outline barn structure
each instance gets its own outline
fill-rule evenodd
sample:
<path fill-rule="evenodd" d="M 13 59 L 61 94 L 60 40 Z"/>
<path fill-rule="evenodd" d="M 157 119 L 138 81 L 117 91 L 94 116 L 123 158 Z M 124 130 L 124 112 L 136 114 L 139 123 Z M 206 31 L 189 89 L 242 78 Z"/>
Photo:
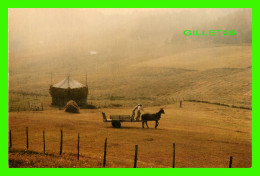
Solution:
<path fill-rule="evenodd" d="M 88 86 L 80 83 L 77 81 L 70 78 L 70 76 L 67 76 L 64 80 L 60 81 L 60 82 L 50 86 L 49 91 L 50 94 L 52 98 L 52 105 L 60 106 L 64 106 L 68 101 L 73 100 L 80 106 L 83 106 L 87 104 L 88 88 Z"/>

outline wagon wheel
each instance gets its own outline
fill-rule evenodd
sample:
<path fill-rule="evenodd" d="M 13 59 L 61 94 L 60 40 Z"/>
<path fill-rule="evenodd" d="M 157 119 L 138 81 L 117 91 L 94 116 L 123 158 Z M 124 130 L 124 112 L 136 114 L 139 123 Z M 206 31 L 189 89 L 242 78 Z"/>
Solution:
<path fill-rule="evenodd" d="M 112 126 L 115 128 L 121 128 L 121 122 L 116 121 L 112 121 Z"/>

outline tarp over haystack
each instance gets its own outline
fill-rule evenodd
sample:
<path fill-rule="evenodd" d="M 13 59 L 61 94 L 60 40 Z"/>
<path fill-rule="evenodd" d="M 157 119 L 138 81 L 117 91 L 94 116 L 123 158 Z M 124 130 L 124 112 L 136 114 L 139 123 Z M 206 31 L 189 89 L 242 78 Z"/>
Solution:
<path fill-rule="evenodd" d="M 88 91 L 88 87 L 87 86 L 82 84 L 77 81 L 72 79 L 69 76 L 65 78 L 65 79 L 58 83 L 51 86 L 50 87 L 49 91 L 51 96 L 52 96 L 52 105 L 63 106 L 70 100 L 74 100 L 79 106 L 82 106 L 86 104 L 87 102 Z"/>
<path fill-rule="evenodd" d="M 79 109 L 80 109 L 76 102 L 72 100 L 71 100 L 69 101 L 68 101 L 65 107 L 65 111 L 68 112 L 75 113 L 79 113 Z"/>

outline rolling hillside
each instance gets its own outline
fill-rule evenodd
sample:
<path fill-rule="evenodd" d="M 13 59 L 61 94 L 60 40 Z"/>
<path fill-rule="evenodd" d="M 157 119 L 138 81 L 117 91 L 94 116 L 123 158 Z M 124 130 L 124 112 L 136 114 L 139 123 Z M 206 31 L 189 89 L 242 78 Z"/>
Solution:
<path fill-rule="evenodd" d="M 40 101 L 49 106 L 50 100 L 48 89 L 51 82 L 51 72 L 53 76 L 53 84 L 59 81 L 69 74 L 78 81 L 85 83 L 85 74 L 88 73 L 88 84 L 90 92 L 89 102 L 102 107 L 114 105 L 121 106 L 132 106 L 137 103 L 142 103 L 146 105 L 157 105 L 170 103 L 179 98 L 196 99 L 239 106 L 251 107 L 252 100 L 252 49 L 250 35 L 251 25 L 251 10 L 231 9 L 220 9 L 221 13 L 213 13 L 217 9 L 205 9 L 199 11 L 195 9 L 185 9 L 181 11 L 170 9 L 151 9 L 143 12 L 136 9 L 123 11 L 119 9 L 113 11 L 97 9 L 82 9 L 78 11 L 71 9 L 66 13 L 61 9 L 54 11 L 47 9 L 38 14 L 36 9 L 10 11 L 9 38 L 10 49 L 9 54 L 9 80 L 10 106 L 27 106 L 28 101 Z M 210 26 L 218 28 L 226 27 L 238 30 L 235 38 L 231 40 L 220 38 L 216 39 L 202 38 L 188 38 L 182 34 L 184 29 L 191 28 L 206 29 Z M 98 53 L 92 56 L 92 50 Z M 26 94 L 25 98 L 22 94 Z"/>
<path fill-rule="evenodd" d="M 172 102 L 175 99 L 181 98 L 190 99 L 204 100 L 232 105 L 251 107 L 252 99 L 252 81 L 251 45 L 243 45 L 241 46 L 227 46 L 204 48 L 195 49 L 165 57 L 161 57 L 137 63 L 109 62 L 101 66 L 102 69 L 88 73 L 88 83 L 90 91 L 89 101 L 99 106 L 108 106 L 112 104 L 116 104 L 124 106 L 132 106 L 139 102 L 148 105 L 158 105 Z M 37 93 L 41 95 L 48 95 L 48 89 L 50 82 L 50 74 L 41 71 L 29 73 L 19 74 L 10 77 L 10 90 L 16 92 L 26 92 Z M 72 72 L 72 77 L 85 84 L 85 75 L 81 66 L 77 71 Z M 66 74 L 54 75 L 52 80 L 57 82 L 63 78 Z"/>

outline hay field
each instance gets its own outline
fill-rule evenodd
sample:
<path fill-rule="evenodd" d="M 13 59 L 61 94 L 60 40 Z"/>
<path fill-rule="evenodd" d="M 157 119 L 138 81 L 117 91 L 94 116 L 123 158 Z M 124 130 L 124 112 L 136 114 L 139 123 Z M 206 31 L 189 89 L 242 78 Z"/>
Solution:
<path fill-rule="evenodd" d="M 252 107 L 252 48 L 251 44 L 238 45 L 206 46 L 199 48 L 192 48 L 185 50 L 174 52 L 161 54 L 162 57 L 153 57 L 146 53 L 141 56 L 134 56 L 130 58 L 120 59 L 114 61 L 109 58 L 105 62 L 102 60 L 108 56 L 97 56 L 92 62 L 97 66 L 88 69 L 88 79 L 89 93 L 88 102 L 99 107 L 112 107 L 114 106 L 131 107 L 139 103 L 149 106 L 162 105 L 172 103 L 172 99 L 176 99 L 181 98 L 203 100 L 237 106 Z M 48 65 L 40 64 L 36 67 L 30 66 L 31 62 L 27 62 L 26 69 L 21 70 L 22 66 L 19 67 L 13 64 L 11 59 L 11 71 L 16 71 L 16 74 L 10 74 L 9 105 L 15 107 L 19 106 L 23 107 L 27 107 L 29 101 L 34 102 L 42 102 L 47 109 L 51 101 L 48 90 L 50 83 L 50 71 L 46 73 L 49 68 Z M 90 66 L 79 60 L 79 64 L 71 74 L 72 78 L 85 84 L 85 68 Z M 53 83 L 60 82 L 66 75 L 57 73 L 53 75 Z M 58 62 L 56 66 L 59 67 Z M 65 72 L 66 68 L 62 71 Z"/>
<path fill-rule="evenodd" d="M 202 48 L 196 48 L 183 52 L 176 52 L 173 56 L 168 53 L 169 57 L 150 57 L 146 54 L 141 62 L 137 60 L 142 56 L 118 60 L 101 62 L 102 55 L 93 62 L 97 69 L 89 69 L 88 76 L 89 93 L 88 102 L 100 108 L 95 110 L 81 110 L 80 114 L 68 114 L 51 106 L 51 98 L 48 94 L 50 75 L 44 71 L 48 67 L 43 64 L 33 68 L 28 61 L 28 70 L 10 63 L 10 70 L 18 73 L 11 72 L 9 86 L 9 107 L 27 108 L 29 102 L 44 103 L 44 112 L 9 112 L 9 127 L 12 131 L 13 137 L 13 148 L 9 153 L 9 159 L 10 167 L 102 167 L 103 150 L 105 137 L 108 137 L 107 167 L 133 167 L 134 151 L 134 145 L 139 144 L 138 167 L 172 167 L 172 143 L 176 142 L 176 167 L 228 167 L 229 157 L 233 155 L 233 167 L 252 167 L 252 114 L 251 110 L 245 110 L 200 103 L 185 102 L 182 110 L 178 106 L 178 98 L 207 101 L 252 108 L 252 81 L 251 44 L 245 45 L 210 46 Z M 112 128 L 111 124 L 103 123 L 101 114 L 102 110 L 109 114 L 131 114 L 131 109 L 138 103 L 144 104 L 145 112 L 155 112 L 161 107 L 165 107 L 165 114 L 161 120 L 158 129 L 142 129 L 140 124 L 122 124 L 123 128 L 119 129 Z M 76 71 L 83 74 L 75 74 L 73 78 L 83 83 L 85 78 L 85 66 L 83 61 Z M 62 157 L 59 156 L 59 137 L 61 127 L 64 132 L 64 153 Z M 26 145 L 25 126 L 29 126 L 30 144 L 29 148 L 31 152 L 25 152 Z M 42 129 L 46 130 L 46 149 L 47 155 L 42 154 Z M 81 138 L 80 161 L 77 161 L 77 135 L 79 131 Z M 188 68 L 173 61 L 179 57 L 191 63 Z M 222 54 L 215 61 L 210 53 L 215 50 Z M 56 82 L 64 78 L 64 74 L 54 76 Z M 193 56 L 202 56 L 193 62 Z M 169 67 L 162 65 L 164 61 Z M 229 48 L 234 54 L 228 53 Z M 154 125 L 150 123 L 150 128 Z M 182 57 L 183 53 L 186 58 Z"/>
<path fill-rule="evenodd" d="M 107 167 L 133 167 L 134 145 L 139 144 L 138 167 L 172 167 L 172 143 L 176 142 L 176 167 L 228 167 L 229 157 L 233 155 L 233 167 L 252 167 L 252 111 L 232 107 L 252 108 L 252 9 L 89 9 L 31 9 L 9 9 L 9 127 L 12 131 L 13 137 L 13 148 L 9 152 L 9 159 L 10 167 L 102 167 L 104 139 L 108 137 Z M 84 84 L 87 82 L 89 90 L 88 103 L 99 109 L 84 109 L 78 114 L 69 114 L 51 105 L 51 99 L 49 92 L 50 85 L 57 83 L 64 79 L 69 74 L 74 79 Z M 103 123 L 101 114 L 102 110 L 108 114 L 132 114 L 131 109 L 139 103 L 143 105 L 146 112 L 155 112 L 164 106 L 166 114 L 162 117 L 158 129 L 142 129 L 140 124 L 134 123 L 122 124 L 123 128 L 117 129 L 112 128 L 111 124 Z M 188 29 L 208 30 L 218 29 L 236 30 L 236 36 L 183 36 L 183 31 Z M 64 132 L 64 155 L 59 157 L 59 137 L 61 127 Z M 81 155 L 79 162 L 76 157 L 77 135 L 79 131 L 81 138 Z M 46 155 L 42 155 L 42 132 L 44 128 L 46 133 Z M 25 150 L 25 129 L 29 126 L 29 152 Z M 181 110 L 178 105 L 180 99 L 213 103 L 209 104 L 185 101 Z M 30 105 L 43 107 L 43 111 L 29 111 Z M 218 106 L 216 104 L 224 104 L 231 107 Z"/>
<path fill-rule="evenodd" d="M 252 167 L 252 115 L 251 111 L 200 103 L 184 102 L 182 109 L 177 103 L 164 106 L 165 113 L 162 117 L 158 129 L 154 129 L 154 122 L 149 122 L 150 129 L 141 129 L 141 123 L 123 123 L 120 129 L 112 128 L 111 123 L 103 123 L 101 113 L 103 110 L 107 115 L 114 114 L 131 114 L 130 108 L 109 108 L 94 110 L 81 110 L 81 114 L 70 114 L 63 111 L 51 110 L 40 112 L 11 112 L 9 116 L 9 124 L 12 131 L 13 143 L 13 149 L 10 150 L 9 157 L 9 167 L 102 167 L 104 144 L 105 137 L 108 137 L 107 160 L 107 167 L 133 167 L 134 151 L 134 145 L 139 145 L 138 158 L 137 167 L 158 167 L 160 168 L 171 167 L 172 163 L 172 143 L 176 142 L 176 167 L 186 168 L 201 167 L 228 167 L 229 157 L 233 155 L 233 167 Z M 64 130 L 64 140 L 63 155 L 59 157 L 59 151 L 60 129 Z M 25 152 L 26 146 L 26 142 L 25 127 L 29 126 L 29 150 L 32 152 Z M 43 155 L 42 131 L 44 128 L 46 135 L 46 155 Z M 77 161 L 77 137 L 78 131 L 80 134 L 80 161 Z M 157 112 L 161 106 L 159 107 L 145 107 L 143 113 L 148 112 Z"/>

